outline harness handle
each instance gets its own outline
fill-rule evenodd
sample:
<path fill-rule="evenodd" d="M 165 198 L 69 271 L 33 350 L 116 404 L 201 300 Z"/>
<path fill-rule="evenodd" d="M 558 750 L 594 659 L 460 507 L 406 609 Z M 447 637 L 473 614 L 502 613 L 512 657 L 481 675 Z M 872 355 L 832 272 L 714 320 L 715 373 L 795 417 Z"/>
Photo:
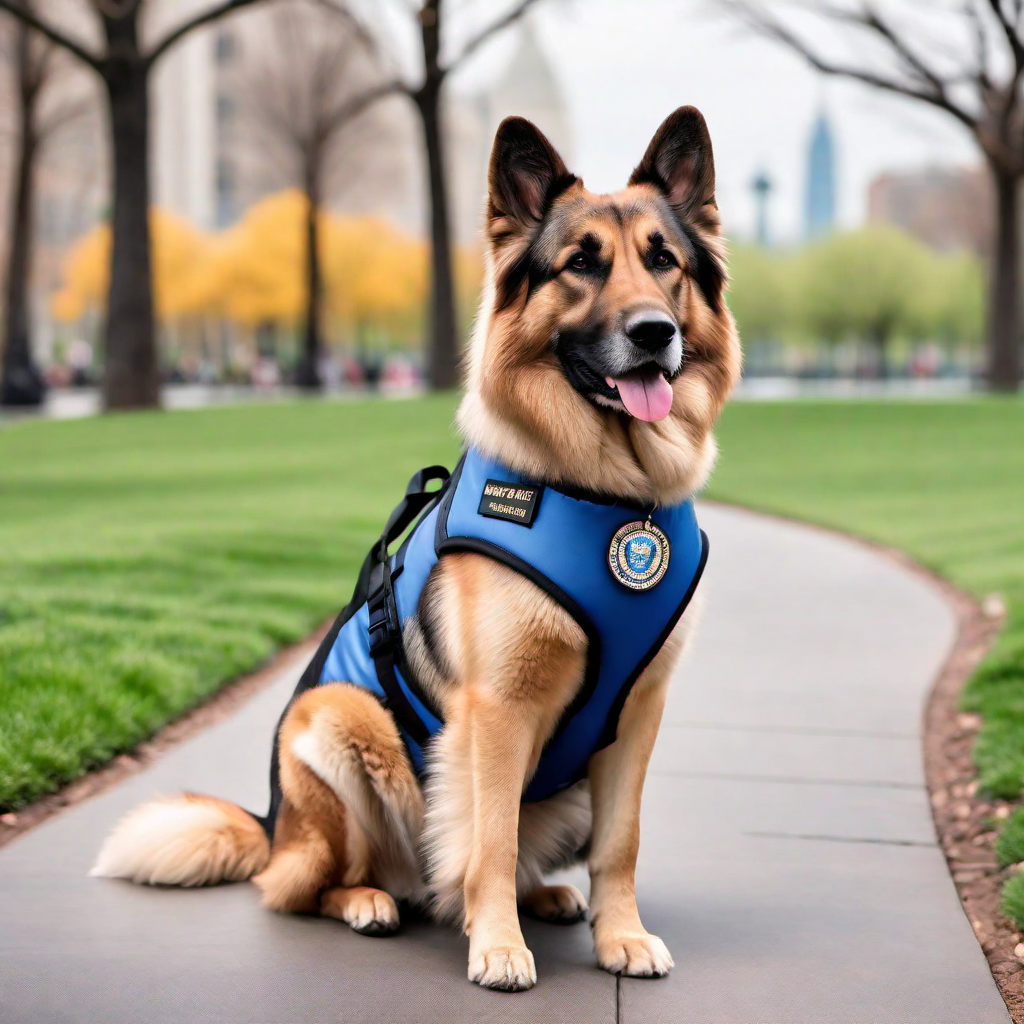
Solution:
<path fill-rule="evenodd" d="M 405 495 L 392 512 L 374 549 L 379 560 L 386 560 L 387 550 L 391 543 L 400 536 L 422 511 L 438 494 L 450 477 L 449 471 L 444 466 L 434 465 L 419 470 L 411 477 L 406 489 Z M 441 487 L 428 491 L 426 485 L 435 480 L 440 482 Z"/>
<path fill-rule="evenodd" d="M 400 638 L 400 626 L 391 577 L 389 547 L 439 494 L 451 476 L 444 466 L 435 465 L 421 469 L 411 477 L 404 497 L 391 513 L 383 532 L 372 549 L 373 563 L 369 581 L 368 598 L 370 653 L 375 659 L 392 649 Z M 439 481 L 442 486 L 428 491 L 427 486 L 433 481 Z"/>

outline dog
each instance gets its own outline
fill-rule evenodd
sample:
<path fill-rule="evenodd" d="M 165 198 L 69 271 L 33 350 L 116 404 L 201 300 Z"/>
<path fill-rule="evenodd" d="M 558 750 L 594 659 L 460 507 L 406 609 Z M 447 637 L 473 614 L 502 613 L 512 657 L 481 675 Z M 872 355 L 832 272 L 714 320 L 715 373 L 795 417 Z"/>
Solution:
<path fill-rule="evenodd" d="M 253 879 L 269 909 L 337 917 L 359 932 L 382 935 L 398 928 L 400 900 L 422 903 L 440 920 L 461 924 L 469 938 L 468 977 L 484 987 L 522 991 L 536 984 L 536 966 L 521 932 L 519 910 L 556 923 L 586 918 L 588 903 L 573 886 L 544 885 L 544 873 L 586 859 L 590 875 L 589 913 L 598 964 L 616 975 L 662 976 L 674 965 L 670 953 L 640 922 L 634 886 L 641 793 L 673 669 L 694 625 L 693 597 L 707 548 L 693 520 L 691 498 L 705 483 L 717 454 L 712 428 L 741 370 L 740 342 L 724 297 L 727 273 L 716 198 L 712 143 L 703 116 L 684 106 L 665 119 L 622 192 L 591 194 L 532 123 L 508 117 L 497 130 L 488 171 L 485 284 L 457 420 L 468 453 L 455 473 L 423 471 L 443 483 L 439 491 L 413 484 L 360 577 L 353 603 L 335 625 L 282 718 L 275 745 L 274 807 L 266 820 L 216 798 L 191 794 L 154 801 L 128 814 L 104 844 L 92 874 L 149 883 L 189 886 Z M 349 635 L 352 656 L 371 657 L 376 670 L 360 683 L 342 641 Z M 398 557 L 387 546 L 415 512 L 421 519 Z M 595 601 L 615 607 L 602 626 L 585 606 Z M 413 599 L 401 594 L 420 573 Z"/>

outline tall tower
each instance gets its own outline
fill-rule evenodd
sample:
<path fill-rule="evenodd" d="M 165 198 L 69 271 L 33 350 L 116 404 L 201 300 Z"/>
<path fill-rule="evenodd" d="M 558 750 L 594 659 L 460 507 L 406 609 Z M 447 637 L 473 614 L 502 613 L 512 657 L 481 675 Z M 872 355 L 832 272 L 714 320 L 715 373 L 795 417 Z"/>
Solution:
<path fill-rule="evenodd" d="M 818 116 L 813 128 L 809 145 L 805 199 L 805 234 L 808 239 L 819 238 L 831 232 L 835 222 L 835 146 L 831 123 L 823 110 Z"/>

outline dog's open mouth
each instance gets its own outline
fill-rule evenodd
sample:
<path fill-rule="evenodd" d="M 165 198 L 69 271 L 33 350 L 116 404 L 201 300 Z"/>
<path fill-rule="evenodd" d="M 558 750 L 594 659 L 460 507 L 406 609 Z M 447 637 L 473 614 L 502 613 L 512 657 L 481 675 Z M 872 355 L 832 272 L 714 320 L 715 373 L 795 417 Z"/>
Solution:
<path fill-rule="evenodd" d="M 671 410 L 673 399 L 673 391 L 665 371 L 657 367 L 645 367 L 618 378 L 606 377 L 606 383 L 630 415 L 638 419 L 650 422 L 658 421 L 667 417 Z"/>

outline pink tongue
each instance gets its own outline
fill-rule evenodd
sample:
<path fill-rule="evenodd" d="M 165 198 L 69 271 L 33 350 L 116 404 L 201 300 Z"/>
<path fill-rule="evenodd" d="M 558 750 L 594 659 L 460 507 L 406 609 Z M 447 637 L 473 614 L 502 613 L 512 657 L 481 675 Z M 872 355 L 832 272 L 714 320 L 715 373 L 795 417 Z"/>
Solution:
<path fill-rule="evenodd" d="M 673 391 L 667 380 L 660 373 L 655 375 L 634 375 L 617 379 L 608 378 L 609 385 L 618 387 L 619 397 L 629 414 L 638 419 L 651 422 L 661 420 L 668 416 L 671 410 L 673 399 Z"/>

